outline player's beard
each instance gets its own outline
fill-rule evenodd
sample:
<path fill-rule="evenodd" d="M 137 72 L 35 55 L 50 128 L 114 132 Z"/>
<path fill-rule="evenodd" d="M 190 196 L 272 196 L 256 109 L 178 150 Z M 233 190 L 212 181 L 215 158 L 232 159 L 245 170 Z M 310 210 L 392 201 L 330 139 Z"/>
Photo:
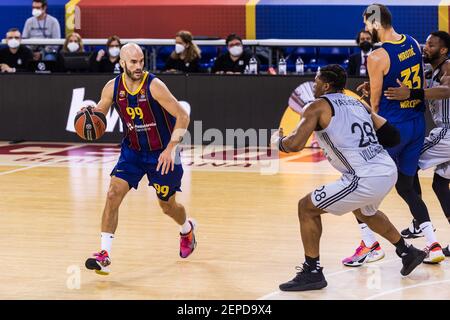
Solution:
<path fill-rule="evenodd" d="M 140 75 L 138 76 L 135 75 L 136 70 L 133 72 L 131 72 L 127 67 L 125 62 L 124 68 L 125 72 L 128 77 L 134 81 L 138 81 L 142 80 L 143 76 L 143 74 L 142 70 L 138 69 L 140 71 Z"/>
<path fill-rule="evenodd" d="M 373 29 L 372 31 L 372 35 L 373 43 L 377 43 L 381 41 L 380 40 L 378 32 L 376 29 Z"/>
<path fill-rule="evenodd" d="M 432 55 L 426 54 L 424 52 L 423 57 L 423 62 L 426 63 L 433 63 L 433 62 L 438 60 L 440 57 L 439 52 L 436 52 L 436 53 Z"/>

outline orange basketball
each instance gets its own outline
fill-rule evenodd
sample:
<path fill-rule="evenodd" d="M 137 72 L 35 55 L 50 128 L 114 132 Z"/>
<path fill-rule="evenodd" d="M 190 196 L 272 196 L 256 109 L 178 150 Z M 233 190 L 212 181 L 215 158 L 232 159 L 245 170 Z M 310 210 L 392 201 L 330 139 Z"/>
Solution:
<path fill-rule="evenodd" d="M 75 118 L 74 124 L 76 132 L 82 139 L 87 140 L 95 140 L 100 138 L 105 132 L 107 123 L 105 115 L 101 112 L 95 111 L 91 108 L 86 108 L 85 110 L 78 113 Z"/>

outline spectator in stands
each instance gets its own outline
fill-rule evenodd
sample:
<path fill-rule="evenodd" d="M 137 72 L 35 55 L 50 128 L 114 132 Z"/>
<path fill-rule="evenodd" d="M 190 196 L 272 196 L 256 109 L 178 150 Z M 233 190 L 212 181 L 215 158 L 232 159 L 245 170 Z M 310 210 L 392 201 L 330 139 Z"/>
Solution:
<path fill-rule="evenodd" d="M 368 55 L 372 52 L 374 44 L 372 36 L 369 31 L 361 30 L 356 37 L 356 41 L 361 51 L 350 56 L 349 59 L 348 69 L 347 71 L 348 75 L 360 75 L 361 65 L 365 65 L 367 71 L 367 59 Z"/>
<path fill-rule="evenodd" d="M 168 72 L 173 72 L 194 73 L 200 71 L 199 66 L 199 61 L 201 57 L 201 52 L 198 46 L 193 43 L 193 39 L 192 34 L 188 31 L 179 31 L 176 35 L 175 42 L 176 42 L 174 50 L 169 57 L 163 70 L 163 71 Z"/>
<path fill-rule="evenodd" d="M 46 12 L 48 7 L 47 0 L 32 0 L 32 13 L 33 17 L 31 17 L 26 20 L 22 35 L 24 39 L 31 38 L 46 38 L 57 39 L 61 38 L 61 31 L 59 23 L 57 19 Z M 55 60 L 58 46 L 46 46 L 45 48 L 37 46 L 34 46 L 30 48 L 33 50 L 34 60 L 39 60 L 43 59 L 48 60 Z"/>
<path fill-rule="evenodd" d="M 111 73 L 118 74 L 122 72 L 122 69 L 119 62 L 120 58 L 120 50 L 122 45 L 119 36 L 113 35 L 108 38 L 106 46 L 107 48 L 107 52 L 101 48 L 97 54 L 96 59 L 93 65 L 93 71 L 97 72 L 106 73 Z"/>
<path fill-rule="evenodd" d="M 61 51 L 61 52 L 66 53 L 71 53 L 80 52 L 78 53 L 84 52 L 84 46 L 83 44 L 81 35 L 78 33 L 74 32 L 70 34 L 66 37 L 62 50 Z"/>
<path fill-rule="evenodd" d="M 32 62 L 33 56 L 32 51 L 25 46 L 21 45 L 21 34 L 18 28 L 11 28 L 6 34 L 6 38 L 8 47 L 0 50 L 0 72 L 6 72 L 11 73 L 27 71 L 28 65 L 31 60 Z"/>
<path fill-rule="evenodd" d="M 238 35 L 234 34 L 230 34 L 226 39 L 226 44 L 228 52 L 218 57 L 214 64 L 212 71 L 213 73 L 224 74 L 222 73 L 233 74 L 237 74 L 244 73 L 246 66 L 248 66 L 250 60 L 253 56 L 251 52 L 244 50 L 242 40 Z"/>
<path fill-rule="evenodd" d="M 65 57 L 79 53 L 80 54 L 84 53 L 85 51 L 81 35 L 75 32 L 73 32 L 66 37 L 63 47 L 60 52 L 57 58 L 58 71 L 62 72 L 69 71 L 75 72 L 88 71 L 92 71 L 93 58 L 90 60 L 90 64 L 89 69 L 77 70 L 68 70 L 65 64 Z"/>

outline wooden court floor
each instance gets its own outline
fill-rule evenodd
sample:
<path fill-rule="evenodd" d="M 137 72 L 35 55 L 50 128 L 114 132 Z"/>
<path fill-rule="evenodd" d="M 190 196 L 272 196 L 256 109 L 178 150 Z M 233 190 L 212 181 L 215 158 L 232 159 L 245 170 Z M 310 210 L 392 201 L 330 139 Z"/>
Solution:
<path fill-rule="evenodd" d="M 153 189 L 148 188 L 145 178 L 138 189 L 128 194 L 121 208 L 118 228 L 112 251 L 112 273 L 108 276 L 99 276 L 84 268 L 85 259 L 100 248 L 99 225 L 109 180 L 109 173 L 118 154 L 112 149 L 103 149 L 102 157 L 110 159 L 104 163 L 85 163 L 75 156 L 67 161 L 58 160 L 52 145 L 23 145 L 14 151 L 1 151 L 8 143 L 2 142 L 0 148 L 0 299 L 450 299 L 450 259 L 436 266 L 422 265 L 407 277 L 400 277 L 401 262 L 385 239 L 380 242 L 387 254 L 384 260 L 358 268 L 348 268 L 341 265 L 340 260 L 354 251 L 360 240 L 358 228 L 351 213 L 341 217 L 324 214 L 321 247 L 321 260 L 329 286 L 321 291 L 298 293 L 280 293 L 277 284 L 293 278 L 296 267 L 303 259 L 296 209 L 298 199 L 321 184 L 334 180 L 338 177 L 324 162 L 305 161 L 316 157 L 309 150 L 291 161 L 280 173 L 269 175 L 239 167 L 235 170 L 219 166 L 208 168 L 186 166 L 181 193 L 176 196 L 198 223 L 198 247 L 191 257 L 183 261 L 178 254 L 178 226 L 160 212 Z M 425 201 L 428 207 L 441 244 L 446 246 L 450 241 L 450 228 L 431 189 L 430 171 L 421 178 Z M 408 225 L 411 218 L 406 206 L 393 190 L 380 207 L 400 230 Z M 423 239 L 411 240 L 418 248 L 425 245 Z M 74 146 L 59 146 L 65 150 L 73 150 Z M 94 158 L 99 153 L 92 152 Z M 66 160 L 72 156 L 65 154 Z"/>

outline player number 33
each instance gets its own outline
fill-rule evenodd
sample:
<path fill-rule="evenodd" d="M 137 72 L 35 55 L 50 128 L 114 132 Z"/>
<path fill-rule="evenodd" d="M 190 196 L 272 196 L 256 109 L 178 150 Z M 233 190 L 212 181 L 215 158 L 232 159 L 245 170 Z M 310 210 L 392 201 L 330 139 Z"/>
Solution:
<path fill-rule="evenodd" d="M 414 89 L 421 88 L 421 79 L 419 75 L 420 68 L 420 64 L 417 64 L 412 67 L 406 69 L 401 72 L 401 76 L 403 79 L 403 83 L 410 89 Z M 411 76 L 412 74 L 412 78 L 411 80 Z"/>

